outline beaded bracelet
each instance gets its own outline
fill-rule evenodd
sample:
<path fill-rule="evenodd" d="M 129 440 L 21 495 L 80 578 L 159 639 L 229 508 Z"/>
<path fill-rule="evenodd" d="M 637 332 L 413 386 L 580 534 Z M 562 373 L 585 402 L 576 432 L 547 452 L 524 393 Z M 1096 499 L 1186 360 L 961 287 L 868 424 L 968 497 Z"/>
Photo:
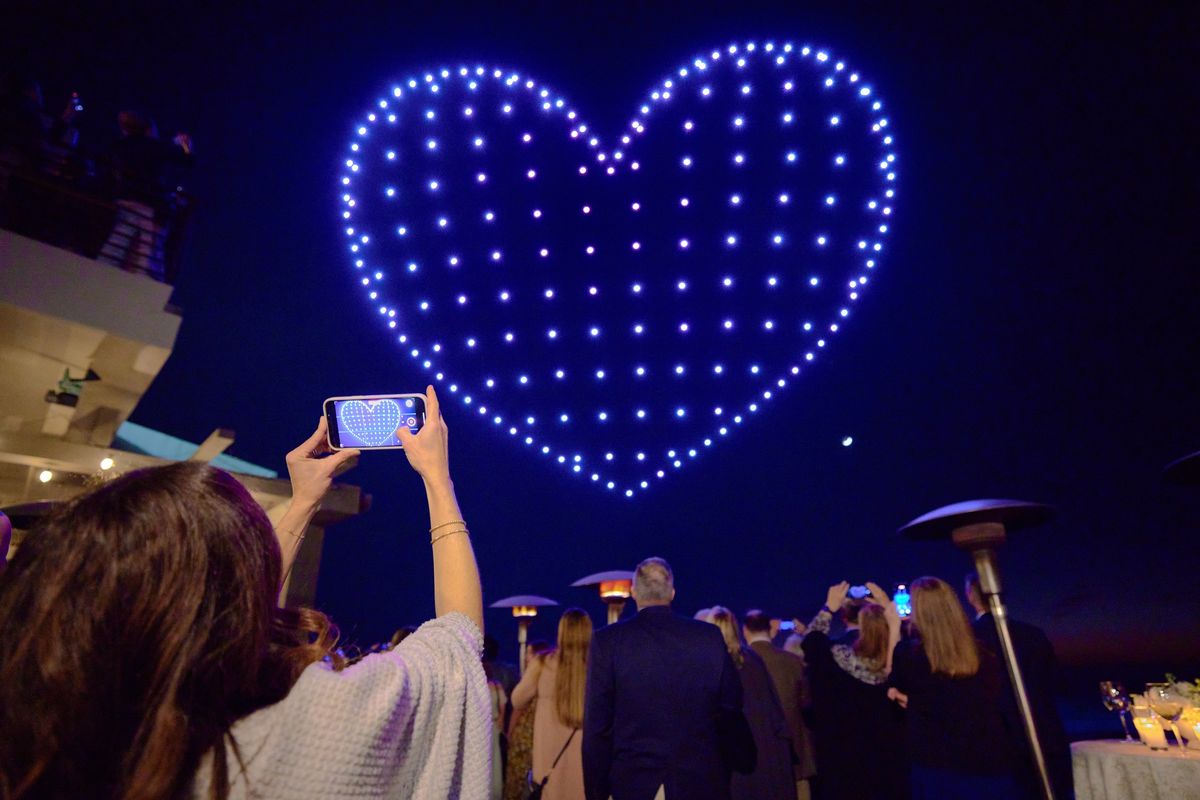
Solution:
<path fill-rule="evenodd" d="M 464 527 L 461 529 L 448 531 L 431 538 L 431 545 L 442 539 L 455 534 L 463 533 L 469 535 L 469 530 Z"/>

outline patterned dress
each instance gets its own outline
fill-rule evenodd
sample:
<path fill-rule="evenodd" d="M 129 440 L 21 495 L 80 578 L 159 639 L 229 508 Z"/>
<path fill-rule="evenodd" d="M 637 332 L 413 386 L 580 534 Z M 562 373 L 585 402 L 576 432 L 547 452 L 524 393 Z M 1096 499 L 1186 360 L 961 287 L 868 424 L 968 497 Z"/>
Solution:
<path fill-rule="evenodd" d="M 503 796 L 504 800 L 523 800 L 527 790 L 527 775 L 532 765 L 533 733 L 538 700 L 534 698 L 522 712 L 516 712 L 510 729 L 507 766 L 506 765 Z"/>

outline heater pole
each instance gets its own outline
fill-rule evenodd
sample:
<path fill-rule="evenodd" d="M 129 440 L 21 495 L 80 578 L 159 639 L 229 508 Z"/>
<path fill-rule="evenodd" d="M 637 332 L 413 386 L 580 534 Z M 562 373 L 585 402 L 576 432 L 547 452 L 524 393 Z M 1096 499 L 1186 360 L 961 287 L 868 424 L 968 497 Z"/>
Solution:
<path fill-rule="evenodd" d="M 1055 800 L 1043 751 L 1036 727 L 1031 705 L 1010 632 L 1007 610 L 1004 604 L 995 548 L 1006 541 L 1005 526 L 999 523 L 987 522 L 959 527 L 952 532 L 952 540 L 958 547 L 971 553 L 980 582 L 980 588 L 986 599 L 997 630 L 1002 653 L 1039 780 L 1042 800 Z"/>
<path fill-rule="evenodd" d="M 529 618 L 518 618 L 519 665 L 519 672 L 523 677 L 526 666 L 527 638 L 528 638 Z"/>

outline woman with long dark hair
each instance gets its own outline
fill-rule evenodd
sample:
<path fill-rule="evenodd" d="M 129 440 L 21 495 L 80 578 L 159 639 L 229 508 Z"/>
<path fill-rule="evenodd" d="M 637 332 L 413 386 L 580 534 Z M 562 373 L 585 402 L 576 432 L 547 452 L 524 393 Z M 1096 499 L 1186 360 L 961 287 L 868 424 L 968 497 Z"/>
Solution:
<path fill-rule="evenodd" d="M 915 638 L 895 648 L 892 695 L 906 708 L 907 743 L 912 764 L 912 791 L 914 800 L 1016 800 L 1025 796 L 1014 779 L 1022 733 L 1013 730 L 1003 710 L 1004 683 L 999 662 L 989 651 L 979 646 L 956 593 L 948 584 L 935 577 L 922 577 L 910 585 Z"/>
<path fill-rule="evenodd" d="M 593 629 L 590 617 L 580 608 L 570 608 L 563 613 L 559 622 L 556 649 L 539 658 L 531 658 L 524 675 L 511 694 L 515 713 L 526 711 L 532 702 L 537 702 L 533 725 L 532 778 L 535 785 L 548 777 L 542 796 L 546 800 L 581 800 L 584 796 L 582 757 L 582 732 L 587 666 Z"/>
<path fill-rule="evenodd" d="M 909 794 L 900 713 L 887 696 L 892 651 L 900 636 L 900 619 L 893 603 L 877 584 L 867 583 L 872 600 L 859 609 L 857 620 L 860 632 L 852 644 L 835 642 L 829 636 L 831 619 L 839 612 L 851 585 L 845 581 L 830 587 L 824 605 L 807 627 L 802 644 L 812 697 L 809 717 L 814 736 L 816 771 L 814 794 L 844 800 L 900 800 Z"/>
<path fill-rule="evenodd" d="M 358 454 L 352 449 L 326 456 L 325 423 L 286 459 L 294 490 L 291 507 L 276 529 L 241 484 L 226 472 L 198 463 L 181 463 L 130 472 L 64 506 L 27 538 L 0 584 L 0 798 L 194 798 L 487 797 L 490 726 L 486 685 L 480 661 L 482 606 L 478 571 L 449 475 L 446 431 L 432 387 L 428 388 L 426 426 L 416 435 L 400 432 L 408 460 L 424 481 L 430 511 L 437 619 L 427 623 L 390 652 L 374 654 L 348 669 L 333 650 L 337 632 L 323 613 L 277 608 L 278 594 L 306 530 L 339 467 Z"/>

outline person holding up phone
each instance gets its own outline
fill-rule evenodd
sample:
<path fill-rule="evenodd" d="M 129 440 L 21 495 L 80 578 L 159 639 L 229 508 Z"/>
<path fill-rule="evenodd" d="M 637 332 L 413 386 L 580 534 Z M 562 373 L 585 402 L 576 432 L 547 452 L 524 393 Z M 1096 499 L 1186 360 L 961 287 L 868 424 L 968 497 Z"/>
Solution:
<path fill-rule="evenodd" d="M 347 668 L 334 649 L 336 631 L 320 611 L 276 607 L 285 569 L 336 473 L 358 454 L 350 449 L 329 456 L 324 423 L 287 458 L 293 501 L 277 531 L 243 486 L 229 474 L 203 463 L 185 462 L 129 472 L 57 510 L 18 552 L 0 584 L 0 729 L 0 785 L 15 796 L 248 798 L 449 797 L 482 800 L 488 797 L 492 722 L 482 664 L 482 605 L 480 581 L 470 540 L 450 479 L 446 430 L 434 390 L 426 389 L 427 422 L 419 433 L 402 432 L 407 459 L 423 481 L 428 504 L 437 615 L 389 652 L 376 653 Z"/>
<path fill-rule="evenodd" d="M 859 635 L 850 643 L 830 639 L 830 622 L 846 602 L 851 585 L 844 581 L 829 587 L 825 604 L 808 625 L 802 642 L 812 699 L 808 718 L 813 731 L 816 756 L 815 794 L 847 800 L 904 800 L 909 796 L 904 734 L 900 710 L 887 698 L 892 652 L 900 638 L 900 620 L 893 603 L 874 582 L 865 585 L 869 599 L 858 611 Z"/>

